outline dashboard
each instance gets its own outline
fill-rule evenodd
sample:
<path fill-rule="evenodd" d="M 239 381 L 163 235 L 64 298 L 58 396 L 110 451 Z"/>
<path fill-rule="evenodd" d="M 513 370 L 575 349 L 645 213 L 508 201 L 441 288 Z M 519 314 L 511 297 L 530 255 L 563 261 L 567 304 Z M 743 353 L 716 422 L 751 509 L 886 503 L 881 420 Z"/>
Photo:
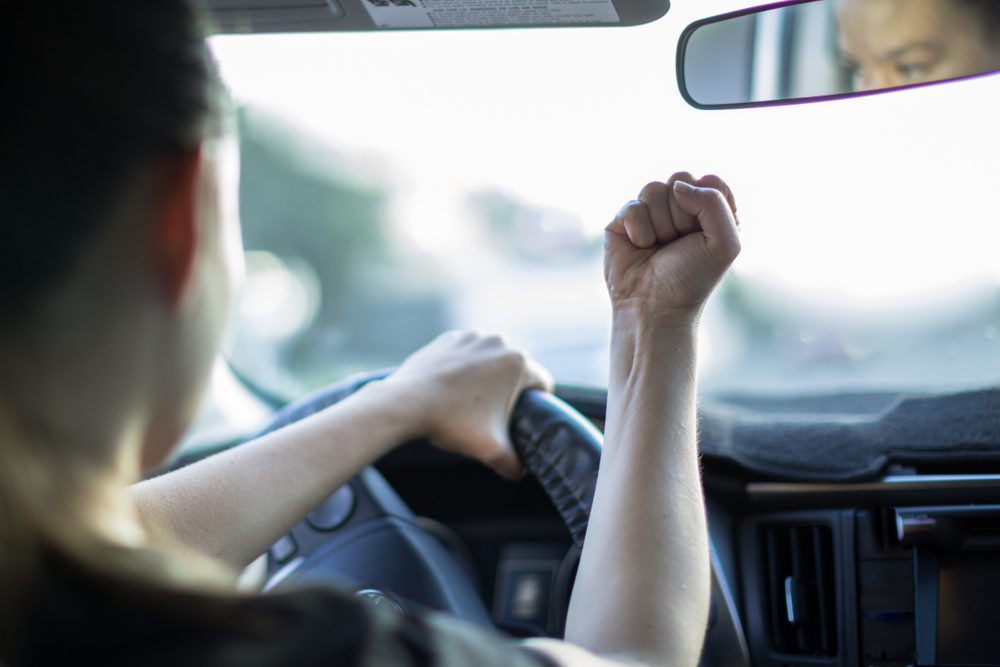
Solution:
<path fill-rule="evenodd" d="M 703 666 L 809 667 L 1000 666 L 1000 633 L 992 631 L 1000 604 L 1000 472 L 944 456 L 948 470 L 892 466 L 887 475 L 864 481 L 784 481 L 749 472 L 734 463 L 706 457 L 702 465 L 712 547 L 713 593 L 711 616 L 702 661 Z M 415 523 L 432 538 L 431 549 L 444 548 L 470 576 L 470 593 L 485 601 L 490 618 L 481 620 L 514 636 L 561 636 L 579 555 L 558 512 L 535 479 L 507 483 L 479 465 L 418 442 L 398 448 L 376 464 L 377 476 L 406 503 Z M 332 533 L 366 521 L 365 485 L 338 491 L 268 553 L 270 575 L 293 569 L 297 556 L 329 541 Z M 603 425 L 603 406 L 599 401 L 564 396 L 599 428 Z M 382 591 L 362 591 L 381 600 Z M 389 601 L 405 607 L 405 598 Z"/>

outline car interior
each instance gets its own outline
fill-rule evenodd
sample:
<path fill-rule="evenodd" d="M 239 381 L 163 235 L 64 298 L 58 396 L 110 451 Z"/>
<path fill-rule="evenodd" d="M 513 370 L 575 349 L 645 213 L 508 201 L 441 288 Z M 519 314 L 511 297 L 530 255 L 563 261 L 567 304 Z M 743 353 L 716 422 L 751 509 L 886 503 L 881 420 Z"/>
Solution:
<path fill-rule="evenodd" d="M 558 383 L 555 397 L 528 391 L 513 411 L 511 438 L 531 475 L 512 484 L 480 465 L 418 441 L 404 444 L 329 497 L 244 573 L 243 586 L 264 591 L 314 581 L 334 581 L 376 605 L 429 607 L 517 637 L 561 637 L 594 489 L 606 406 L 607 313 L 600 275 L 600 232 L 616 208 L 647 182 L 683 167 L 730 177 L 740 208 L 746 250 L 704 315 L 698 437 L 712 549 L 712 607 L 701 664 L 710 667 L 1000 665 L 1000 637 L 993 629 L 1000 598 L 1000 263 L 994 196 L 1000 162 L 994 113 L 1000 64 L 896 66 L 907 79 L 879 79 L 849 35 L 850 8 L 926 0 L 804 0 L 748 8 L 746 0 L 531 0 L 205 0 L 216 31 L 210 42 L 240 107 L 247 286 L 233 341 L 214 373 L 209 401 L 172 468 L 183 466 L 329 406 L 384 374 L 416 346 L 448 327 L 500 329 L 550 367 Z M 934 33 L 952 45 L 967 41 L 938 20 Z"/>

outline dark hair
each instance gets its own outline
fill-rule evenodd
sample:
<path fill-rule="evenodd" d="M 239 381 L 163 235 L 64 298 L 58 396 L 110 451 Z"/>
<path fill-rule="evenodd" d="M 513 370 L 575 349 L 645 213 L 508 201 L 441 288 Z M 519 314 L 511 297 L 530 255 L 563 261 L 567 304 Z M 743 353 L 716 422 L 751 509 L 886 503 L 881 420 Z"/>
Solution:
<path fill-rule="evenodd" d="M 23 2 L 5 10 L 6 33 L 0 50 L 6 71 L 2 115 L 4 156 L 0 168 L 0 204 L 3 208 L 0 239 L 0 319 L 26 316 L 32 307 L 65 278 L 127 184 L 128 176 L 152 159 L 196 146 L 223 113 L 224 91 L 204 41 L 205 32 L 200 13 L 186 0 L 92 0 L 68 3 Z"/>
<path fill-rule="evenodd" d="M 996 38 L 1000 32 L 1000 0 L 958 0 L 958 2 L 968 10 L 976 13 L 982 22 L 982 26 L 990 38 Z"/>

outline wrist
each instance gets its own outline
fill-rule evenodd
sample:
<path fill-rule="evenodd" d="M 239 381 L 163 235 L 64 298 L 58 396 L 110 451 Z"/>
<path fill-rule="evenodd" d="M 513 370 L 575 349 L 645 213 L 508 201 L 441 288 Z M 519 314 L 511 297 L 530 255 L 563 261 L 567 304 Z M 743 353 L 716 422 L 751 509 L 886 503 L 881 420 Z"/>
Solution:
<path fill-rule="evenodd" d="M 420 402 L 421 392 L 416 387 L 411 387 L 405 383 L 393 380 L 393 375 L 385 379 L 367 384 L 355 394 L 358 400 L 366 402 L 384 425 L 392 431 L 392 436 L 398 444 L 425 436 L 427 431 L 426 419 L 427 411 Z"/>
<path fill-rule="evenodd" d="M 614 311 L 612 319 L 611 352 L 611 382 L 621 387 L 652 380 L 665 374 L 670 375 L 683 369 L 692 375 L 697 345 L 698 313 L 686 312 L 661 313 L 652 314 L 643 310 L 619 309 Z"/>
<path fill-rule="evenodd" d="M 696 337 L 700 319 L 700 310 L 676 309 L 653 309 L 639 305 L 613 306 L 612 317 L 612 338 L 647 339 L 651 343 L 661 340 L 675 340 L 679 338 Z"/>

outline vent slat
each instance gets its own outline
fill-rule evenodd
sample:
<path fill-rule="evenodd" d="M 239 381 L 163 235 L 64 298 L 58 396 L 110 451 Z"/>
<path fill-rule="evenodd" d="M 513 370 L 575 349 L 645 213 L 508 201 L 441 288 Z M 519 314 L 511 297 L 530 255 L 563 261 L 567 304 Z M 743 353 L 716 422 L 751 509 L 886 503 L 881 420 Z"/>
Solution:
<path fill-rule="evenodd" d="M 802 561 L 802 555 L 798 529 L 792 529 L 789 536 L 791 573 L 793 584 L 793 594 L 798 610 L 798 621 L 791 625 L 795 631 L 796 644 L 799 652 L 804 653 L 808 652 L 808 640 L 806 630 L 805 619 L 808 609 L 804 603 L 803 586 L 807 580 L 801 567 Z"/>
<path fill-rule="evenodd" d="M 828 590 L 826 585 L 828 568 L 824 562 L 824 557 L 827 551 L 823 542 L 823 535 L 819 526 L 813 526 L 811 536 L 814 547 L 813 551 L 815 578 L 817 582 L 817 626 L 819 630 L 819 648 L 822 653 L 829 654 L 831 639 L 828 625 L 830 618 L 828 610 Z"/>
<path fill-rule="evenodd" d="M 777 562 L 778 556 L 777 538 L 774 531 L 767 531 L 765 535 L 765 547 L 768 571 L 766 577 L 769 590 L 774 591 L 778 583 L 778 566 Z M 781 641 L 781 610 L 780 599 L 772 594 L 769 599 L 771 626 L 771 640 L 774 645 L 778 645 Z"/>
<path fill-rule="evenodd" d="M 772 524 L 763 527 L 761 548 L 765 559 L 763 577 L 766 583 L 766 601 L 772 646 L 775 650 L 786 654 L 817 656 L 832 656 L 836 654 L 837 644 L 832 532 L 828 525 Z"/>

